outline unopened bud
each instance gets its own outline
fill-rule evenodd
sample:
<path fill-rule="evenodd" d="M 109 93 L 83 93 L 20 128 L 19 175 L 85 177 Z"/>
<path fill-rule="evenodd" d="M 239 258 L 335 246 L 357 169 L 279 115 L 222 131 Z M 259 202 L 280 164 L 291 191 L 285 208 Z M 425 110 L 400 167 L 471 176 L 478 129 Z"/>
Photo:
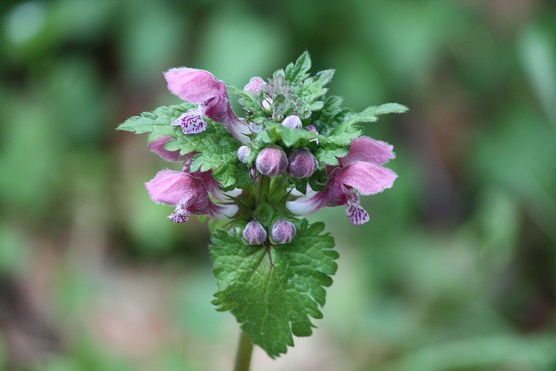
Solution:
<path fill-rule="evenodd" d="M 288 171 L 291 176 L 295 178 L 306 178 L 311 176 L 316 170 L 318 166 L 317 160 L 313 154 L 306 148 L 302 148 L 292 153 L 289 158 L 289 166 Z"/>
<path fill-rule="evenodd" d="M 243 231 L 243 237 L 248 244 L 253 245 L 262 245 L 266 241 L 267 237 L 267 233 L 263 226 L 257 221 L 252 221 L 248 223 Z"/>
<path fill-rule="evenodd" d="M 274 223 L 271 234 L 272 238 L 277 244 L 281 244 L 288 243 L 292 241 L 296 234 L 296 229 L 293 223 L 286 219 L 282 219 Z"/>
<path fill-rule="evenodd" d="M 260 91 L 262 86 L 266 85 L 266 82 L 260 77 L 252 77 L 249 82 L 244 88 L 244 90 L 248 91 L 254 94 L 258 94 Z"/>
<path fill-rule="evenodd" d="M 249 129 L 254 133 L 259 133 L 263 130 L 263 126 L 262 125 L 251 122 L 249 122 Z"/>
<path fill-rule="evenodd" d="M 271 113 L 272 111 L 272 107 L 273 99 L 271 98 L 267 98 L 263 100 L 261 104 L 266 113 Z"/>
<path fill-rule="evenodd" d="M 239 161 L 243 163 L 247 163 L 247 160 L 251 153 L 251 149 L 247 146 L 244 145 L 244 146 L 239 147 L 237 153 Z"/>
<path fill-rule="evenodd" d="M 302 127 L 302 123 L 299 117 L 295 115 L 290 115 L 283 120 L 282 123 L 283 126 L 293 129 L 301 129 Z"/>
<path fill-rule="evenodd" d="M 277 146 L 268 146 L 261 151 L 257 157 L 256 162 L 256 167 L 258 171 L 264 175 L 271 176 L 276 176 L 286 171 L 288 164 L 287 156 L 281 147 Z"/>

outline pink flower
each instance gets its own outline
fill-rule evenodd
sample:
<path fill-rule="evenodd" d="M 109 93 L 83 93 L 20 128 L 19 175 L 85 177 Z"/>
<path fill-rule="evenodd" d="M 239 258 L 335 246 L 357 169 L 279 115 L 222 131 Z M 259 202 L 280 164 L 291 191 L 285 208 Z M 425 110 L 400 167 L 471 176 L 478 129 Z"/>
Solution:
<path fill-rule="evenodd" d="M 231 106 L 225 83 L 217 79 L 208 71 L 184 67 L 182 68 L 174 68 L 167 71 L 164 76 L 168 84 L 168 88 L 171 92 L 179 97 L 192 103 L 198 104 L 198 108 L 190 110 L 186 112 L 173 122 L 173 125 L 180 126 L 185 134 L 194 134 L 202 132 L 206 130 L 207 124 L 203 119 L 205 116 L 217 122 L 223 123 L 233 136 L 243 143 L 249 142 L 249 138 L 245 135 L 250 133 L 248 127 L 234 113 Z"/>
<path fill-rule="evenodd" d="M 152 200 L 159 203 L 164 203 L 175 206 L 175 210 L 169 217 L 170 220 L 178 223 L 186 221 L 191 214 L 202 215 L 208 215 L 214 218 L 219 219 L 231 217 L 239 210 L 236 204 L 224 205 L 217 205 L 211 199 L 203 180 L 188 173 L 169 170 L 162 170 L 150 181 L 144 184 Z"/>
<path fill-rule="evenodd" d="M 387 143 L 367 137 L 361 137 L 354 140 L 347 155 L 339 160 L 339 166 L 329 166 L 327 170 L 328 182 L 324 191 L 320 192 L 309 190 L 306 196 L 287 202 L 286 207 L 295 214 L 306 215 L 313 213 L 323 207 L 344 205 L 349 219 L 355 225 L 363 224 L 369 220 L 369 215 L 360 205 L 359 194 L 366 195 L 376 194 L 392 186 L 397 176 L 393 171 L 380 165 L 394 158 L 393 147 Z"/>
<path fill-rule="evenodd" d="M 218 218 L 225 216 L 231 216 L 237 212 L 237 205 L 229 204 L 222 206 L 217 205 L 210 200 L 209 195 L 216 201 L 222 203 L 231 203 L 230 197 L 238 194 L 240 190 L 224 193 L 220 188 L 220 184 L 212 175 L 212 170 L 191 172 L 191 161 L 198 152 L 191 152 L 181 156 L 179 151 L 170 151 L 165 148 L 166 143 L 173 138 L 166 136 L 149 143 L 149 148 L 167 161 L 184 162 L 182 173 L 169 170 L 164 170 L 158 173 L 154 179 L 145 184 L 153 201 L 165 203 L 176 206 L 175 212 L 169 217 L 172 221 L 179 222 L 186 221 L 191 213 L 196 214 L 206 214 Z M 190 201 L 180 202 L 173 193 L 164 194 L 164 192 L 177 192 L 176 185 L 172 185 L 168 181 L 177 183 L 177 187 L 182 187 L 180 197 Z M 190 198 L 186 191 L 194 195 Z"/>

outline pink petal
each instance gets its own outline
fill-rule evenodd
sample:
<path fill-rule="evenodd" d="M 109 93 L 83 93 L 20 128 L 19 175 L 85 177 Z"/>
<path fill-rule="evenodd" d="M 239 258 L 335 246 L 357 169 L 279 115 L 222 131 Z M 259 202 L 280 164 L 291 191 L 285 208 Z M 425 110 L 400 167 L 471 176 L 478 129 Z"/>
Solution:
<path fill-rule="evenodd" d="M 170 151 L 165 148 L 165 145 L 173 138 L 169 136 L 165 136 L 157 139 L 153 141 L 148 144 L 148 148 L 152 151 L 157 154 L 161 157 L 166 160 L 175 162 L 182 161 L 186 161 L 196 153 L 192 152 L 185 155 L 181 155 L 179 150 L 174 151 Z"/>
<path fill-rule="evenodd" d="M 377 193 L 382 191 L 385 189 L 392 187 L 393 183 L 397 176 L 392 170 L 381 166 L 366 162 L 356 162 L 344 168 L 339 168 L 336 176 L 338 181 L 345 185 L 353 187 L 363 195 L 368 195 Z"/>
<path fill-rule="evenodd" d="M 184 113 L 177 119 L 172 122 L 172 125 L 177 126 L 181 126 L 182 130 L 185 134 L 197 134 L 205 131 L 207 127 L 207 124 L 203 118 L 203 114 L 202 111 L 197 109 L 198 110 L 190 110 Z"/>
<path fill-rule="evenodd" d="M 322 192 L 317 192 L 308 187 L 306 195 L 300 197 L 295 200 L 286 202 L 286 206 L 293 214 L 298 215 L 309 215 L 314 213 L 326 205 L 326 195 Z"/>
<path fill-rule="evenodd" d="M 168 84 L 168 89 L 174 94 L 187 101 L 198 104 L 202 104 L 208 100 L 226 93 L 226 87 L 225 83 L 217 79 L 208 71 L 184 67 L 182 68 L 172 68 L 163 74 Z"/>
<path fill-rule="evenodd" d="M 245 86 L 243 90 L 248 91 L 254 94 L 258 94 L 259 93 L 262 86 L 266 85 L 266 82 L 260 77 L 254 77 L 250 79 L 249 83 Z"/>
<path fill-rule="evenodd" d="M 206 192 L 202 180 L 194 177 L 187 173 L 168 170 L 162 170 L 150 181 L 144 184 L 149 193 L 151 199 L 156 202 L 169 204 L 175 206 L 179 204 L 185 203 L 189 205 L 200 197 L 203 197 Z"/>
<path fill-rule="evenodd" d="M 347 155 L 339 160 L 343 166 L 347 166 L 359 161 L 377 164 L 379 165 L 384 163 L 391 159 L 395 158 L 393 151 L 393 146 L 385 142 L 375 140 L 368 137 L 360 137 L 352 141 L 350 149 Z"/>

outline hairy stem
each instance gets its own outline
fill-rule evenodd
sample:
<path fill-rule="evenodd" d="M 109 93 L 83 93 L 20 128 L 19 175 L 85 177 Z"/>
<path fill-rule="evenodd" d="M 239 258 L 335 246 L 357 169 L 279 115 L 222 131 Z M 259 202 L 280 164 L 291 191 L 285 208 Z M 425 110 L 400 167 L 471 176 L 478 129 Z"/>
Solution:
<path fill-rule="evenodd" d="M 241 331 L 236 357 L 234 371 L 249 371 L 250 367 L 250 363 L 253 349 L 253 344 L 249 336 L 242 331 Z"/>

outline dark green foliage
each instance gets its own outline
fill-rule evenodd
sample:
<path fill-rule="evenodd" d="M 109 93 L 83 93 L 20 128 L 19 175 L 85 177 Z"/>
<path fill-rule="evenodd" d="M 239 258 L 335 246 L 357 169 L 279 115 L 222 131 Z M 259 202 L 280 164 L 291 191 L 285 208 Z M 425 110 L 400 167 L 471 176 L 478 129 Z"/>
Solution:
<path fill-rule="evenodd" d="M 247 246 L 239 236 L 230 236 L 226 231 L 220 230 L 213 233 L 211 251 L 218 289 L 213 302 L 219 311 L 231 311 L 241 325 L 242 330 L 250 336 L 255 344 L 259 345 L 273 358 L 287 352 L 287 346 L 293 346 L 293 336 L 311 336 L 313 326 L 310 317 L 318 319 L 323 317 L 319 309 L 325 302 L 325 288 L 333 284 L 330 276 L 336 273 L 338 253 L 333 250 L 334 240 L 329 234 L 323 234 L 324 223 L 317 223 L 310 225 L 305 219 L 297 223 L 297 236 L 291 243 L 277 246 Z"/>

